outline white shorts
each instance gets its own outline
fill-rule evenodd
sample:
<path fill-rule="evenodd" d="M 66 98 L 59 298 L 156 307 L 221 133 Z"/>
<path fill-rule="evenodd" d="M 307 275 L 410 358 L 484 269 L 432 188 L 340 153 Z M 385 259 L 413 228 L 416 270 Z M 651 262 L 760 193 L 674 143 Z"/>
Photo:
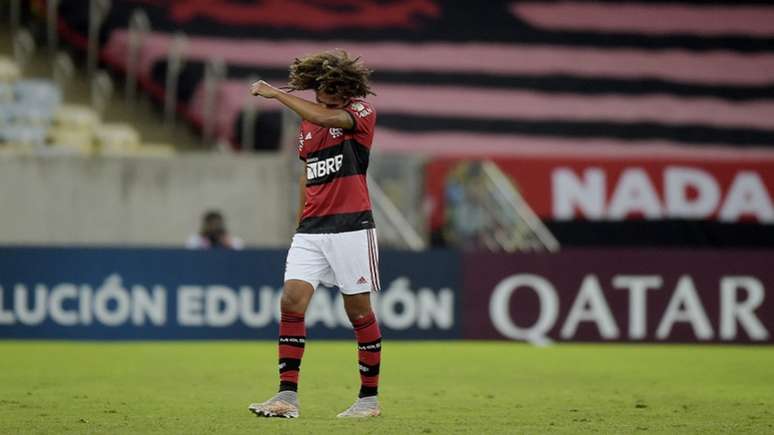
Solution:
<path fill-rule="evenodd" d="M 321 234 L 298 233 L 293 236 L 292 243 L 288 252 L 284 280 L 300 280 L 310 283 L 315 289 L 321 284 L 329 287 L 338 286 L 341 292 L 347 295 L 378 291 L 380 287 L 378 268 L 378 247 L 375 228 L 348 232 Z"/>

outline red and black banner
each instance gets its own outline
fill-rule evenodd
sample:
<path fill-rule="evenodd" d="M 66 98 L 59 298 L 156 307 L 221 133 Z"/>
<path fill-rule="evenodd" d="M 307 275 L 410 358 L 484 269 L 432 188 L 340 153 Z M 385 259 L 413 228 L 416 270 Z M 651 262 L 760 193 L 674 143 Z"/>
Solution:
<path fill-rule="evenodd" d="M 144 45 L 140 62 L 142 84 L 160 98 L 163 88 L 167 54 L 175 32 L 184 32 L 190 39 L 178 91 L 183 112 L 196 124 L 202 123 L 202 80 L 205 61 L 219 57 L 227 64 L 228 78 L 221 88 L 217 124 L 218 135 L 238 145 L 248 77 L 261 77 L 280 84 L 286 80 L 288 64 L 297 56 L 339 47 L 358 55 L 373 69 L 375 96 L 370 100 L 381 114 L 376 149 L 441 154 L 496 144 L 504 153 L 517 144 L 553 142 L 569 145 L 601 140 L 624 147 L 654 140 L 678 146 L 771 146 L 774 142 L 774 6 L 768 2 L 728 2 L 682 1 L 669 3 L 588 1 L 549 2 L 491 1 L 482 3 L 445 0 L 341 1 L 293 0 L 237 1 L 115 0 L 102 30 L 103 60 L 120 72 L 125 68 L 128 40 L 126 29 L 132 12 L 141 8 L 148 14 L 153 33 Z M 65 39 L 85 48 L 89 11 L 81 1 L 65 0 L 60 3 L 60 31 Z M 279 108 L 269 105 L 260 109 L 271 114 L 256 136 L 262 138 Z"/>

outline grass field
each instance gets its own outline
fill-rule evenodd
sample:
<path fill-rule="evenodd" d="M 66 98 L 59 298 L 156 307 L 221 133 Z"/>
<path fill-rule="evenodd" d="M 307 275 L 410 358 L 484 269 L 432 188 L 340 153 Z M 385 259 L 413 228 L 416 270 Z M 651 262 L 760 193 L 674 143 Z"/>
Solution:
<path fill-rule="evenodd" d="M 430 342 L 386 342 L 382 363 L 382 417 L 361 421 L 335 419 L 335 415 L 353 402 L 358 384 L 353 342 L 309 342 L 301 373 L 301 418 L 295 420 L 261 419 L 247 412 L 249 402 L 261 401 L 273 394 L 277 383 L 275 345 L 268 342 L 179 342 L 119 343 L 23 342 L 0 341 L 0 434 L 45 433 L 161 433 L 202 434 L 250 433 L 318 434 L 499 433 L 774 433 L 774 349 L 762 347 L 688 346 L 562 345 L 543 349 L 512 343 Z"/>

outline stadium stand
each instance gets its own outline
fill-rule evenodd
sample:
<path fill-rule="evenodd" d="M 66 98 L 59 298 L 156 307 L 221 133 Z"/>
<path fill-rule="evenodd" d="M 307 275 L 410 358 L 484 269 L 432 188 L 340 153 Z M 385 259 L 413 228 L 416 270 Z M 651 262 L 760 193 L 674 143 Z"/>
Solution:
<path fill-rule="evenodd" d="M 245 80 L 252 75 L 281 82 L 290 56 L 338 46 L 364 55 L 376 71 L 374 103 L 380 108 L 380 125 L 389 131 L 379 145 L 386 150 L 402 150 L 411 139 L 452 131 L 483 134 L 478 143 L 507 140 L 517 143 L 534 138 L 549 138 L 558 143 L 570 143 L 576 139 L 604 138 L 621 145 L 640 145 L 659 140 L 670 144 L 756 146 L 774 145 L 774 89 L 770 72 L 774 69 L 774 51 L 769 43 L 774 33 L 773 7 L 730 2 L 717 6 L 729 20 L 722 23 L 708 18 L 722 15 L 685 1 L 668 6 L 639 3 L 611 8 L 588 2 L 490 2 L 476 14 L 460 16 L 450 1 L 407 1 L 351 8 L 350 14 L 332 12 L 311 2 L 296 1 L 284 8 L 301 8 L 331 21 L 326 29 L 317 29 L 316 19 L 286 18 L 285 9 L 271 7 L 268 2 L 247 3 L 222 1 L 195 5 L 175 2 L 145 6 L 156 30 L 147 38 L 140 62 L 141 79 L 153 93 L 163 93 L 167 56 L 174 32 L 186 32 L 190 41 L 179 83 L 179 101 L 191 120 L 201 125 L 204 63 L 213 56 L 225 60 L 229 77 L 221 86 L 217 134 L 238 144 L 239 119 L 245 105 Z M 125 68 L 129 39 L 126 21 L 137 2 L 117 1 L 106 20 L 104 60 L 119 70 Z M 63 35 L 78 45 L 84 42 L 85 9 L 65 0 L 61 7 Z M 419 141 L 423 151 L 444 153 L 447 140 Z M 644 15 L 670 18 L 626 27 L 625 23 Z M 468 147 L 469 139 L 462 138 L 451 146 Z M 336 25 L 340 19 L 358 28 Z M 316 38 L 321 30 L 325 30 L 326 40 Z M 611 17 L 621 15 L 625 18 L 618 23 Z"/>
<path fill-rule="evenodd" d="M 12 89 L 6 85 L 13 82 L 19 78 L 20 74 L 18 66 L 10 59 L 4 57 L 0 57 L 0 82 L 2 82 L 3 86 L 0 90 L 0 98 L 3 101 L 9 100 L 11 95 L 10 90 Z"/>
<path fill-rule="evenodd" d="M 496 0 L 480 8 L 461 8 L 453 0 L 401 0 L 389 2 L 341 1 L 335 9 L 306 0 L 245 2 L 226 0 L 207 2 L 154 2 L 125 0 L 112 2 L 101 31 L 101 61 L 120 74 L 127 73 L 133 39 L 127 25 L 134 11 L 142 7 L 153 30 L 145 35 L 136 63 L 139 84 L 160 103 L 171 74 L 176 77 L 176 110 L 198 128 L 211 121 L 215 137 L 242 149 L 249 101 L 246 90 L 249 79 L 259 77 L 275 83 L 283 83 L 291 57 L 337 46 L 363 56 L 374 71 L 374 103 L 379 109 L 378 149 L 382 152 L 439 159 L 494 159 L 516 182 L 530 205 L 548 190 L 534 190 L 535 178 L 524 180 L 524 156 L 559 156 L 577 166 L 585 155 L 634 164 L 662 157 L 659 169 L 648 169 L 651 177 L 660 177 L 661 167 L 675 161 L 707 166 L 727 194 L 731 177 L 712 172 L 738 170 L 755 161 L 760 174 L 771 173 L 772 157 L 765 149 L 774 145 L 774 6 L 766 3 L 725 1 L 708 3 L 688 0 L 665 3 L 568 1 L 556 2 Z M 697 218 L 668 213 L 610 219 L 559 219 L 549 211 L 538 213 L 564 244 L 683 244 L 748 246 L 774 243 L 774 225 L 760 218 L 719 221 L 717 211 Z M 88 10 L 78 0 L 61 1 L 58 28 L 62 38 L 85 52 L 88 38 Z M 254 128 L 255 149 L 279 148 L 283 118 L 275 105 L 261 104 Z M 448 161 L 429 166 L 427 194 L 434 206 L 429 223 L 434 233 L 440 233 L 445 213 L 442 188 Z M 224 62 L 224 77 L 216 83 L 213 95 L 205 87 L 208 63 Z M 170 51 L 183 50 L 183 62 L 170 67 Z M 743 157 L 738 161 L 717 163 L 733 155 Z M 667 188 L 654 181 L 660 195 Z M 186 45 L 176 45 L 184 33 Z M 594 158 L 583 160 L 585 165 L 595 164 Z M 760 181 L 771 189 L 771 179 Z"/>
<path fill-rule="evenodd" d="M 133 126 L 125 124 L 103 123 L 98 113 L 89 106 L 64 104 L 62 92 L 59 86 L 51 80 L 24 78 L 20 68 L 13 60 L 3 57 L 0 61 L 0 148 L 5 153 L 29 153 L 51 155 L 73 154 L 78 155 L 113 155 L 136 156 L 151 155 L 155 156 L 170 155 L 174 152 L 173 146 L 162 144 L 142 144 L 139 133 Z"/>

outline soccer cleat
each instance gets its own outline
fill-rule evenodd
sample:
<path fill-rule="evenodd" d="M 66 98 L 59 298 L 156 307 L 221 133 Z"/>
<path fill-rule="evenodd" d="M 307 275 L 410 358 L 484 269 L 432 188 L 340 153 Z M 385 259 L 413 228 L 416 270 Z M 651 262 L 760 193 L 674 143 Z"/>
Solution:
<path fill-rule="evenodd" d="M 337 417 L 342 418 L 356 418 L 375 417 L 381 415 L 380 407 L 376 396 L 370 396 L 368 397 L 360 398 L 346 410 L 340 413 Z"/>
<path fill-rule="evenodd" d="M 295 394 L 289 395 L 287 391 L 283 392 L 280 392 L 270 399 L 262 403 L 256 403 L 249 405 L 248 409 L 257 416 L 268 417 L 297 418 L 299 417 L 299 408 Z"/>

